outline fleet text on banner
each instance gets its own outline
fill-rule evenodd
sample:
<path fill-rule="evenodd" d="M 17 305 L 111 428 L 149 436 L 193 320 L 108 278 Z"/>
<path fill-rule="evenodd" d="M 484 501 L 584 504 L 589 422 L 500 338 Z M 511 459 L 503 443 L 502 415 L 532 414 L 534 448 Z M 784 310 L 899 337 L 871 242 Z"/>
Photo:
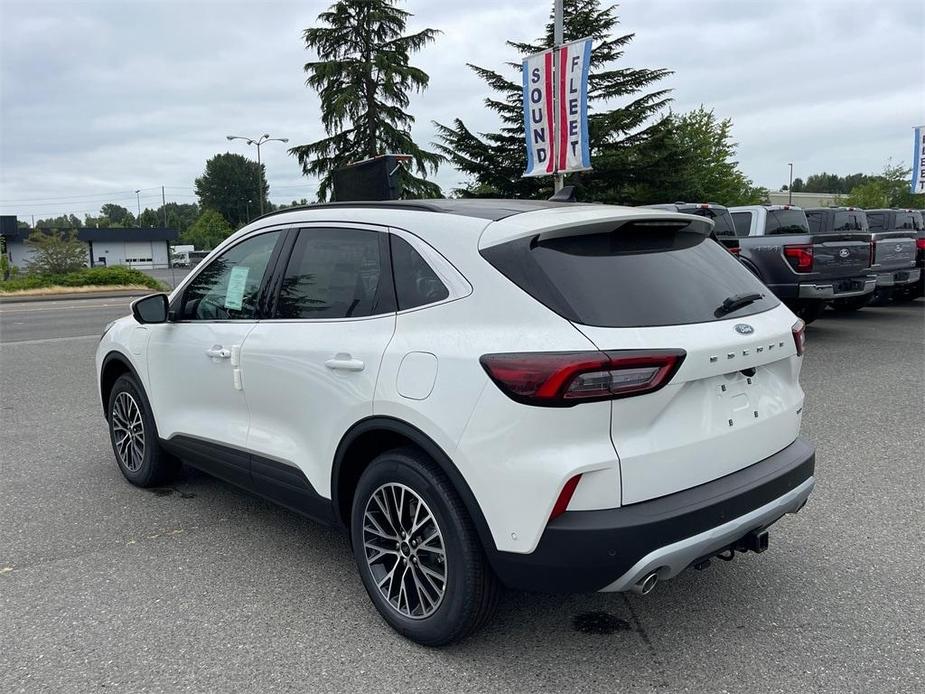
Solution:
<path fill-rule="evenodd" d="M 591 53 L 591 38 L 564 44 L 558 49 L 559 73 L 556 80 L 553 67 L 555 50 L 550 50 L 527 57 L 523 62 L 523 90 L 524 118 L 527 152 L 527 167 L 524 176 L 549 175 L 591 169 L 588 139 L 587 113 L 589 64 Z"/>
<path fill-rule="evenodd" d="M 567 172 L 591 169 L 588 137 L 587 112 L 587 94 L 589 67 L 591 52 L 591 38 L 569 43 L 560 46 L 559 65 L 558 104 L 559 112 L 555 130 L 557 134 L 557 172 Z"/>
<path fill-rule="evenodd" d="M 911 192 L 915 194 L 925 194 L 925 126 L 919 126 L 914 129 L 915 135 L 915 147 L 913 157 L 913 163 Z"/>
<path fill-rule="evenodd" d="M 527 167 L 524 176 L 552 175 L 555 169 L 555 143 L 553 133 L 553 51 L 547 51 L 526 58 L 523 62 L 523 89 L 524 117 L 527 151 Z"/>

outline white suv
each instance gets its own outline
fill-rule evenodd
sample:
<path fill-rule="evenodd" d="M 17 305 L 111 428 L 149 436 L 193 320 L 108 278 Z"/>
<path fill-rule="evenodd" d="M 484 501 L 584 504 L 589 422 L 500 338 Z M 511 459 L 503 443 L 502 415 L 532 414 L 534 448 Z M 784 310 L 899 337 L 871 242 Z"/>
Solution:
<path fill-rule="evenodd" d="M 348 532 L 363 584 L 380 613 L 397 631 L 422 644 L 440 645 L 462 638 L 488 619 L 503 586 L 554 592 L 650 590 L 658 582 L 718 555 L 766 548 L 768 525 L 802 507 L 814 486 L 814 448 L 799 437 L 804 395 L 798 382 L 804 341 L 802 323 L 710 236 L 711 222 L 701 217 L 641 208 L 509 200 L 438 200 L 323 205 L 267 215 L 240 230 L 209 255 L 173 294 L 148 296 L 133 303 L 133 314 L 109 326 L 96 353 L 100 392 L 118 465 L 129 482 L 143 487 L 165 483 L 181 461 Z"/>

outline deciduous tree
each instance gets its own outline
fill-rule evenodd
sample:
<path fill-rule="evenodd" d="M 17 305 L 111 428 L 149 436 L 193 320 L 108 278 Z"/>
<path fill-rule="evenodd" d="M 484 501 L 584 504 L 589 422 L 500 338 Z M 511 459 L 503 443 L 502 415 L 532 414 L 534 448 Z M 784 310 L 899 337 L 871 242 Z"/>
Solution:
<path fill-rule="evenodd" d="M 217 211 L 235 229 L 247 223 L 251 215 L 256 215 L 259 208 L 259 187 L 263 187 L 264 200 L 269 194 L 269 187 L 266 183 L 263 166 L 239 154 L 231 153 L 217 154 L 207 161 L 204 174 L 195 180 L 195 191 L 199 199 L 200 209 Z"/>
<path fill-rule="evenodd" d="M 194 245 L 197 250 L 211 250 L 232 233 L 232 228 L 218 211 L 210 209 L 205 209 L 193 224 L 180 235 L 180 242 Z"/>
<path fill-rule="evenodd" d="M 32 251 L 31 259 L 26 262 L 26 268 L 31 274 L 48 275 L 66 274 L 80 269 L 88 264 L 87 245 L 78 240 L 76 230 L 71 230 L 62 232 L 51 232 L 33 231 L 25 241 Z"/>

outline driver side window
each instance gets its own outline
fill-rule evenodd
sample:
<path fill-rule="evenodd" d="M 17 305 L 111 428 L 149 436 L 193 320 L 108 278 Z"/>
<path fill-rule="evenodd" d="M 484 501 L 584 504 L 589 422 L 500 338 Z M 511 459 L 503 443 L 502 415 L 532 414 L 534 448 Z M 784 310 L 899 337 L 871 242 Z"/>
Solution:
<path fill-rule="evenodd" d="M 275 231 L 256 236 L 237 244 L 214 259 L 193 279 L 184 292 L 181 314 L 181 320 L 256 320 L 259 295 L 263 277 L 281 232 Z"/>

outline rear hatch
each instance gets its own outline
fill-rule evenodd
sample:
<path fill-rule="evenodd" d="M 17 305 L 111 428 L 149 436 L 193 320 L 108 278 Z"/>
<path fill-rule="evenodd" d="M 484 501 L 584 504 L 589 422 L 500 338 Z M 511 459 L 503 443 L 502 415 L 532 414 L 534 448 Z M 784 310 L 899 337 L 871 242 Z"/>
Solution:
<path fill-rule="evenodd" d="M 696 486 L 756 463 L 788 446 L 798 436 L 803 398 L 798 379 L 800 363 L 793 334 L 794 316 L 749 272 L 709 237 L 710 226 L 687 215 L 668 215 L 637 221 L 575 219 L 573 226 L 559 224 L 554 231 L 531 233 L 481 251 L 486 259 L 529 294 L 570 321 L 608 356 L 683 349 L 683 360 L 665 387 L 612 400 L 611 438 L 620 459 L 623 504 L 631 504 Z"/>

